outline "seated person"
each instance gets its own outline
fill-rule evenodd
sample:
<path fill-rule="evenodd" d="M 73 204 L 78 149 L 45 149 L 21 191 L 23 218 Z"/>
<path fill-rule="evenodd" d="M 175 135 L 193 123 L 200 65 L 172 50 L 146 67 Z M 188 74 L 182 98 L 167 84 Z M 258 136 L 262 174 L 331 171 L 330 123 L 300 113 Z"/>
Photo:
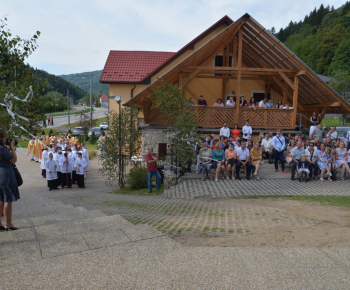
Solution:
<path fill-rule="evenodd" d="M 272 138 L 270 138 L 268 133 L 266 133 L 264 138 L 261 143 L 261 147 L 263 151 L 264 153 L 265 151 L 265 158 L 268 158 L 269 160 L 269 164 L 272 164 L 273 155 L 272 148 Z"/>
<path fill-rule="evenodd" d="M 235 103 L 232 96 L 228 99 L 230 100 L 227 100 L 226 105 L 226 107 L 235 107 Z"/>
<path fill-rule="evenodd" d="M 204 174 L 205 173 L 209 173 L 210 178 L 213 182 L 212 170 L 211 172 L 212 166 L 212 162 L 211 157 L 212 159 L 212 153 L 210 149 L 208 149 L 208 143 L 204 142 L 202 146 L 204 146 L 200 149 L 199 153 L 199 157 L 198 158 L 200 162 L 200 170 L 202 173 L 202 181 L 205 181 Z"/>
<path fill-rule="evenodd" d="M 203 95 L 200 95 L 200 97 L 198 101 L 198 106 L 201 106 L 206 107 L 207 105 L 206 99 L 205 101 Z"/>
<path fill-rule="evenodd" d="M 228 149 L 225 150 L 225 157 L 227 169 L 226 179 L 229 179 L 229 174 L 232 169 L 232 180 L 235 180 L 236 159 L 236 151 L 234 148 L 234 144 L 232 143 L 230 143 Z"/>
<path fill-rule="evenodd" d="M 338 167 L 342 167 L 342 171 L 341 180 L 345 181 L 344 180 L 344 176 L 346 171 L 348 171 L 350 174 L 350 169 L 347 163 L 347 150 L 344 142 L 340 142 L 340 147 L 336 149 L 336 151 L 335 160 Z"/>
<path fill-rule="evenodd" d="M 248 180 L 250 180 L 250 175 L 252 167 L 252 165 L 250 162 L 250 153 L 248 149 L 246 147 L 246 142 L 244 141 L 242 141 L 241 146 L 236 150 L 237 152 L 237 158 L 236 175 L 238 180 L 242 180 L 241 179 L 239 175 L 241 166 L 245 166 L 247 167 L 246 178 Z"/>
<path fill-rule="evenodd" d="M 310 170 L 309 172 L 308 165 L 309 165 L 306 159 L 306 155 L 304 154 L 301 155 L 301 160 L 299 161 L 297 165 L 297 170 L 300 183 L 301 181 L 301 175 L 304 171 L 307 175 L 307 177 L 305 181 L 306 182 L 312 179 L 309 178 Z"/>
<path fill-rule="evenodd" d="M 311 142 L 310 143 L 308 149 L 305 150 L 305 152 L 307 159 L 308 164 L 309 162 L 310 177 L 312 180 L 313 176 L 313 170 L 314 172 L 314 179 L 317 180 L 317 177 L 319 169 L 317 161 L 318 157 L 318 151 L 313 141 Z"/>
<path fill-rule="evenodd" d="M 253 149 L 250 150 L 251 161 L 252 165 L 255 169 L 255 171 L 256 179 L 258 180 L 260 179 L 259 174 L 259 168 L 261 164 L 262 160 L 262 149 L 259 149 L 259 144 L 257 143 L 255 143 Z"/>
<path fill-rule="evenodd" d="M 213 106 L 216 107 L 224 107 L 224 105 L 221 99 L 222 98 L 218 98 L 216 102 Z"/>
<path fill-rule="evenodd" d="M 212 153 L 212 158 L 214 162 L 214 166 L 216 173 L 215 177 L 215 181 L 218 182 L 218 177 L 220 170 L 222 174 L 222 179 L 224 179 L 225 161 L 225 152 L 222 148 L 222 141 L 221 143 L 220 141 L 215 144 L 215 148 Z"/>

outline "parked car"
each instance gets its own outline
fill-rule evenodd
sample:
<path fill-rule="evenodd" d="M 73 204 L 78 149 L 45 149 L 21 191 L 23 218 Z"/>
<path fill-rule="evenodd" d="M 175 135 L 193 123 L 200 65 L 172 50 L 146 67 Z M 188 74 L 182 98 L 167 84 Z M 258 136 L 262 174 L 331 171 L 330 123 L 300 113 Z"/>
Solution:
<path fill-rule="evenodd" d="M 75 127 L 73 131 L 73 136 L 76 137 L 80 136 L 80 135 L 84 134 L 84 128 L 82 127 Z"/>
<path fill-rule="evenodd" d="M 109 129 L 109 125 L 108 122 L 103 122 L 100 124 L 100 128 L 103 130 L 108 130 Z"/>
<path fill-rule="evenodd" d="M 338 125 L 340 126 L 336 126 L 336 131 L 338 131 L 339 135 L 339 137 L 344 137 L 344 133 L 348 133 L 350 130 L 350 126 Z M 329 128 L 332 128 L 332 126 L 329 126 Z"/>
<path fill-rule="evenodd" d="M 101 128 L 99 127 L 93 127 L 90 131 L 89 129 L 88 136 L 90 139 L 92 135 L 92 132 L 94 132 L 96 137 L 100 137 L 101 133 Z"/>

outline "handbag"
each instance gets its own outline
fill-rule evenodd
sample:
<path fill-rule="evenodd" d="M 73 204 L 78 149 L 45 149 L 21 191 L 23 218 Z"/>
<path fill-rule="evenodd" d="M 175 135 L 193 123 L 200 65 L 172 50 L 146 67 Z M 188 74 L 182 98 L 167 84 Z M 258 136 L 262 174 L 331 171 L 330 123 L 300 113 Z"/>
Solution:
<path fill-rule="evenodd" d="M 18 187 L 22 185 L 23 184 L 23 180 L 19 171 L 14 162 L 13 164 L 12 162 L 16 178 L 17 184 Z"/>

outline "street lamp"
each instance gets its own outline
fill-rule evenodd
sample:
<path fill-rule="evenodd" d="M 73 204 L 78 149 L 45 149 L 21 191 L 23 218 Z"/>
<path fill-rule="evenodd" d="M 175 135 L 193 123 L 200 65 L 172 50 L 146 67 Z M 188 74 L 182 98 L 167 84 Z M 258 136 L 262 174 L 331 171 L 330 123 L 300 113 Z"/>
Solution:
<path fill-rule="evenodd" d="M 123 188 L 123 181 L 121 173 L 122 175 L 122 156 L 121 139 L 121 97 L 119 96 L 115 96 L 115 100 L 119 105 L 119 145 L 119 172 L 120 170 L 119 177 L 119 183 Z"/>

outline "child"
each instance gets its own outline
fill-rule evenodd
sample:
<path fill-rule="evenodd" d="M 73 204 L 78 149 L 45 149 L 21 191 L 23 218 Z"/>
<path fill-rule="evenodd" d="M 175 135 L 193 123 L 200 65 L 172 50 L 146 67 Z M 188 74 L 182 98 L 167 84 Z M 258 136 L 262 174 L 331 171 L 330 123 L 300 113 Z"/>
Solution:
<path fill-rule="evenodd" d="M 326 137 L 331 137 L 332 130 L 330 129 L 329 128 L 327 135 L 326 133 Z"/>
<path fill-rule="evenodd" d="M 76 175 L 77 183 L 78 187 L 83 188 L 85 188 L 84 179 L 85 170 L 87 163 L 86 164 L 86 159 L 82 157 L 83 155 L 81 151 L 79 152 L 78 153 L 78 157 L 75 164 L 76 166 L 75 171 L 76 169 Z"/>
<path fill-rule="evenodd" d="M 53 160 L 53 154 L 51 153 L 49 153 L 49 160 L 47 160 L 45 165 L 46 171 L 46 178 L 48 182 L 48 186 L 50 191 L 53 189 L 58 189 L 57 186 L 58 186 L 57 181 L 57 168 L 56 161 Z"/>
<path fill-rule="evenodd" d="M 310 180 L 309 176 L 310 172 L 308 168 L 308 162 L 306 160 L 306 155 L 304 154 L 301 155 L 301 160 L 298 162 L 297 167 L 298 174 L 300 183 L 301 181 L 301 173 L 306 172 L 307 176 L 307 179 L 306 177 L 305 182 L 309 181 Z"/>
<path fill-rule="evenodd" d="M 328 177 L 329 181 L 333 181 L 332 180 L 330 177 L 332 176 L 331 169 L 332 164 L 331 162 L 330 153 L 331 151 L 329 147 L 328 146 L 325 150 L 325 151 L 322 156 L 322 158 L 325 162 L 325 169 L 327 172 Z M 323 181 L 324 181 L 323 176 L 324 170 L 321 171 L 321 176 L 320 180 Z"/>
<path fill-rule="evenodd" d="M 69 188 L 71 188 L 71 179 L 72 165 L 73 161 L 68 154 L 68 150 L 67 152 L 65 152 L 63 157 L 59 161 L 61 169 L 61 185 L 62 189 L 66 186 Z"/>

